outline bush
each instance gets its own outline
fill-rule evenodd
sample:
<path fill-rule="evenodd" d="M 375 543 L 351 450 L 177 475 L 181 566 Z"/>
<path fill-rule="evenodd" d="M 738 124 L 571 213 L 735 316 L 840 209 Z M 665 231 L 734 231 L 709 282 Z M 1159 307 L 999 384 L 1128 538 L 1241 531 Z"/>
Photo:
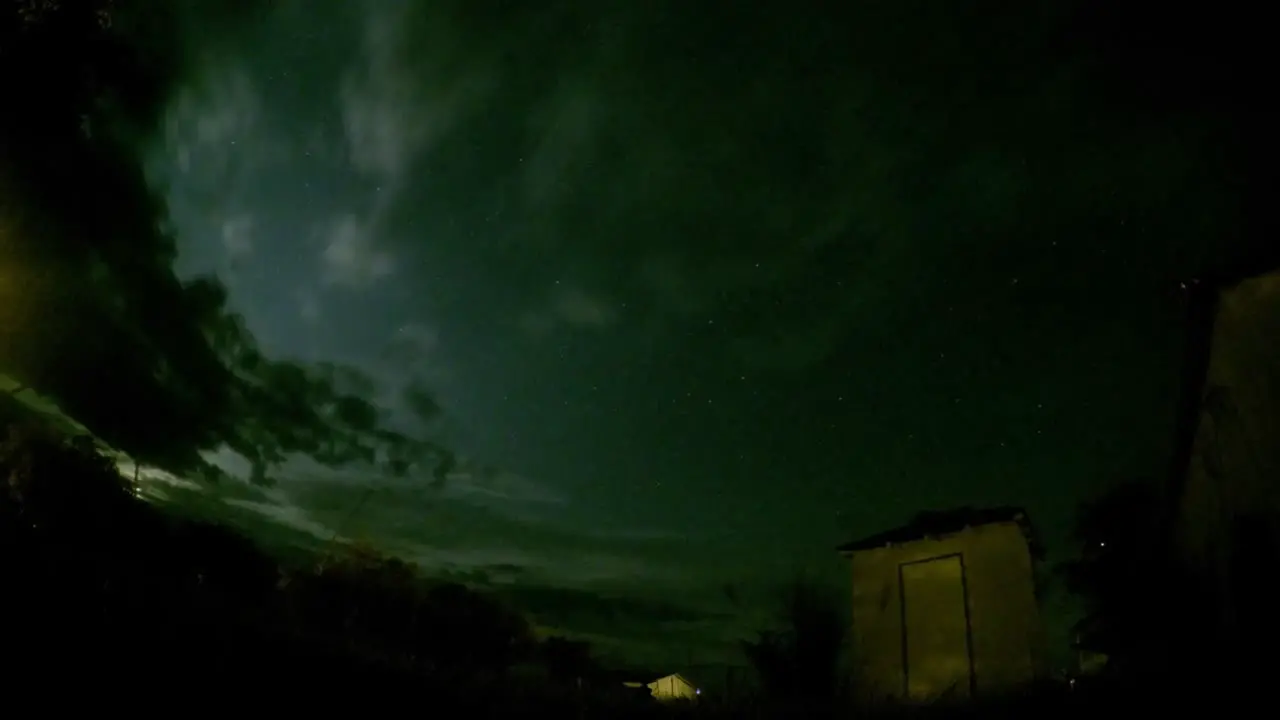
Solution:
<path fill-rule="evenodd" d="M 782 597 L 779 628 L 762 631 L 757 639 L 743 643 L 744 653 L 757 674 L 765 698 L 774 702 L 829 705 L 837 699 L 841 688 L 839 675 L 845 635 L 843 616 L 839 607 L 822 587 L 800 578 L 787 587 Z"/>
<path fill-rule="evenodd" d="M 61 438 L 55 431 L 25 425 L 9 432 L 0 448 L 0 473 L 5 483 L 0 496 L 0 617 L 6 625 L 0 658 L 30 677 L 65 668 L 72 647 L 76 663 L 93 667 L 102 680 L 133 681 L 144 675 L 152 682 L 186 685 L 253 679 L 281 690 L 292 676 L 328 677 L 343 685 L 371 683 L 386 687 L 453 686 L 500 683 L 512 665 L 528 654 L 533 635 L 522 616 L 485 595 L 458 585 L 428 583 L 410 565 L 364 548 L 346 548 L 301 571 L 287 573 L 253 543 L 221 526 L 174 518 L 134 496 L 130 482 L 90 442 Z"/>

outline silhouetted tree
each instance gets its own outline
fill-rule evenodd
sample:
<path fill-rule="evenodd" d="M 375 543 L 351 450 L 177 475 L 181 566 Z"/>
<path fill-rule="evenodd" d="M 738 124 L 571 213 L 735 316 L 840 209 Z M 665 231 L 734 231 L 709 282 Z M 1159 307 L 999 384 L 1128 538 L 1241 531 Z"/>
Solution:
<path fill-rule="evenodd" d="M 420 603 L 416 635 L 416 642 L 428 669 L 440 673 L 484 679 L 497 679 L 505 676 L 514 664 L 528 656 L 534 643 L 532 629 L 523 616 L 494 598 L 456 583 L 432 583 Z"/>
<path fill-rule="evenodd" d="M 558 636 L 552 636 L 544 639 L 538 646 L 538 657 L 547 669 L 548 677 L 552 682 L 562 686 L 575 686 L 579 680 L 589 679 L 598 670 L 592 657 L 590 644 L 584 641 L 578 641 Z"/>
<path fill-rule="evenodd" d="M 314 566 L 285 574 L 258 546 L 225 527 L 169 515 L 135 496 L 117 468 L 87 440 L 66 438 L 48 427 L 18 427 L 0 443 L 0 629 L 0 658 L 33 678 L 53 673 L 71 661 L 94 666 L 99 680 L 146 676 L 149 681 L 186 683 L 278 677 L 276 670 L 345 682 L 399 681 L 424 671 L 444 689 L 505 681 L 507 669 L 530 653 L 532 632 L 522 616 L 488 596 L 459 585 L 426 582 L 409 563 L 357 546 L 327 556 Z"/>
<path fill-rule="evenodd" d="M 503 677 L 513 664 L 527 655 L 532 644 L 532 632 L 524 618 L 490 597 L 456 583 L 432 583 L 421 577 L 413 565 L 357 544 L 328 555 L 310 570 L 291 574 L 286 583 L 293 618 L 303 632 L 317 633 L 339 644 L 349 644 L 363 654 L 407 663 L 439 676 L 494 679 Z"/>
<path fill-rule="evenodd" d="M 186 476 L 219 477 L 202 452 L 228 446 L 248 460 L 254 482 L 268 483 L 271 470 L 295 454 L 329 466 L 368 461 L 395 473 L 434 471 L 438 479 L 455 460 L 439 444 L 392 429 L 369 399 L 374 394 L 370 380 L 348 369 L 273 360 L 262 352 L 240 316 L 229 309 L 225 287 L 215 278 L 179 279 L 173 269 L 176 247 L 163 202 L 150 187 L 143 169 L 143 148 L 158 132 L 170 96 L 181 84 L 197 79 L 202 65 L 184 43 L 197 34 L 210 51 L 243 14 L 266 4 L 255 0 L 197 0 L 181 3 L 155 3 L 138 0 L 18 0 L 0 4 L 0 79 L 6 111 L 0 114 L 0 302 L 0 371 L 37 390 L 107 443 L 146 463 Z M 429 413 L 435 406 L 415 387 L 413 408 Z"/>
<path fill-rule="evenodd" d="M 0 448 L 0 459 L 6 479 L 5 504 L 12 517 L 37 531 L 89 533 L 101 530 L 134 504 L 131 489 L 112 463 L 100 454 L 88 438 L 68 439 L 38 424 L 12 425 Z"/>
<path fill-rule="evenodd" d="M 1067 589 L 1084 599 L 1086 615 L 1078 626 L 1079 643 L 1086 649 L 1107 654 L 1109 659 L 1108 667 L 1117 672 L 1143 672 L 1163 670 L 1175 646 L 1190 644 L 1206 619 L 1199 615 L 1193 586 L 1185 582 L 1185 575 L 1172 555 L 1166 539 L 1157 535 L 1160 506 L 1156 485 L 1144 482 L 1129 482 L 1115 486 L 1103 494 L 1080 504 L 1073 531 L 1078 556 L 1059 566 Z"/>
<path fill-rule="evenodd" d="M 769 698 L 777 701 L 820 704 L 832 700 L 837 694 L 839 686 L 839 668 L 845 636 L 843 618 L 838 606 L 823 588 L 809 580 L 798 579 L 785 590 L 782 599 L 778 627 L 760 632 L 756 640 L 743 642 L 744 653 L 758 675 L 763 690 Z"/>

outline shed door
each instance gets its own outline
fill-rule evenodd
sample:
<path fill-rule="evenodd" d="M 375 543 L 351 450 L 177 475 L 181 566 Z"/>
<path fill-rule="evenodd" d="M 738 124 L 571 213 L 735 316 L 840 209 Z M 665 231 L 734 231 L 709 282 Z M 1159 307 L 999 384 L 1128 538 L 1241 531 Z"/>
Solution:
<path fill-rule="evenodd" d="M 960 554 L 900 565 L 900 578 L 902 597 L 904 689 L 908 700 L 966 699 L 971 693 L 973 677 L 964 565 Z"/>

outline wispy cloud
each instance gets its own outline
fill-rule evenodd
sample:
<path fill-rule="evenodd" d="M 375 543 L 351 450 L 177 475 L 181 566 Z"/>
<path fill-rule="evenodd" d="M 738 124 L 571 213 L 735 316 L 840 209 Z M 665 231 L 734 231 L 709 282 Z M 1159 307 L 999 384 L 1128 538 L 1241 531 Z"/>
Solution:
<path fill-rule="evenodd" d="M 207 73 L 202 84 L 190 87 L 178 97 L 171 107 L 166 124 L 167 143 L 181 172 L 188 173 L 199 167 L 201 172 L 211 174 L 225 174 L 233 160 L 240 161 L 240 153 L 235 152 L 238 146 L 245 149 L 261 137 L 256 131 L 262 114 L 261 97 L 250 76 L 236 67 Z"/>
<path fill-rule="evenodd" d="M 355 289 L 367 287 L 392 275 L 395 270 L 395 260 L 389 252 L 378 247 L 374 237 L 372 224 L 349 213 L 338 216 L 323 231 L 325 242 L 321 257 L 323 262 L 325 282 Z"/>
<path fill-rule="evenodd" d="M 446 28 L 440 27 L 427 38 L 409 36 L 409 26 L 418 31 L 425 29 L 422 20 L 414 21 L 414 14 L 424 12 L 407 4 L 377 3 L 367 13 L 360 57 L 344 76 L 339 94 L 351 167 L 392 191 L 398 190 L 406 174 L 423 153 L 474 110 L 493 87 L 485 75 L 472 72 L 466 64 L 447 67 L 415 62 L 416 44 L 431 44 L 433 57 L 444 58 L 459 50 L 458 39 L 450 36 Z"/>
<path fill-rule="evenodd" d="M 543 335 L 559 328 L 593 330 L 602 330 L 614 325 L 618 318 L 618 313 L 615 307 L 602 296 L 589 293 L 582 289 L 557 283 L 550 295 L 550 299 L 544 307 L 528 312 L 521 318 L 520 325 L 525 332 L 532 335 Z"/>
<path fill-rule="evenodd" d="M 436 327 L 428 322 L 420 320 L 403 324 L 396 328 L 381 350 L 376 361 L 380 374 L 392 377 L 405 378 L 405 385 L 417 380 L 423 382 L 429 386 L 447 380 L 449 374 L 441 362 L 440 352 L 442 340 Z"/>
<path fill-rule="evenodd" d="M 533 150 L 527 159 L 521 160 L 522 180 L 527 206 L 536 207 L 560 201 L 565 187 L 582 180 L 581 173 L 590 167 L 597 158 L 600 148 L 598 141 L 598 124 L 607 109 L 603 101 L 580 82 L 566 83 L 566 88 L 543 103 L 532 114 L 529 130 L 532 137 Z"/>
<path fill-rule="evenodd" d="M 567 497 L 546 484 L 536 482 L 513 472 L 483 469 L 471 470 L 465 469 L 449 473 L 443 494 L 465 500 L 470 499 L 487 504 L 500 503 L 521 506 L 557 506 L 567 504 Z"/>
<path fill-rule="evenodd" d="M 364 538 L 395 554 L 421 563 L 426 570 L 475 571 L 499 564 L 520 568 L 522 573 L 543 582 L 578 587 L 602 587 L 640 582 L 678 584 L 697 574 L 690 566 L 682 540 L 658 533 L 584 533 L 559 521 L 561 514 L 574 512 L 570 499 L 546 486 L 511 473 L 468 471 L 453 473 L 441 489 L 422 481 L 377 479 L 351 471 L 281 474 L 277 486 L 256 497 L 237 497 L 226 500 L 234 507 L 255 512 L 270 522 L 321 537 Z"/>
<path fill-rule="evenodd" d="M 353 169 L 377 181 L 395 186 L 405 173 L 429 135 L 422 91 L 397 60 L 398 46 L 403 40 L 398 31 L 402 7 L 384 6 L 365 15 L 367 22 L 359 58 L 354 66 L 348 70 L 341 84 L 339 95 L 349 159 Z"/>
<path fill-rule="evenodd" d="M 273 523 L 309 534 L 320 540 L 331 540 L 339 538 L 337 532 L 332 528 L 316 520 L 304 510 L 296 506 L 279 502 L 248 500 L 231 498 L 223 501 L 228 505 L 260 514 Z"/>
<path fill-rule="evenodd" d="M 708 570 L 710 550 L 690 548 L 685 538 L 654 530 L 601 528 L 589 533 L 562 525 L 555 514 L 522 514 L 518 508 L 549 503 L 560 512 L 570 511 L 569 500 L 513 473 L 455 473 L 442 492 L 411 482 L 383 481 L 350 471 L 284 475 L 273 489 L 256 488 L 235 480 L 209 489 L 168 479 L 158 487 L 178 495 L 157 497 L 190 506 L 198 496 L 207 513 L 211 504 L 223 506 L 222 517 L 270 546 L 319 551 L 337 544 L 363 540 L 419 566 L 427 576 L 460 582 L 502 595 L 528 615 L 542 632 L 590 640 L 598 653 L 633 660 L 650 656 L 656 661 L 684 660 L 685 647 L 673 658 L 670 643 L 651 642 L 654 637 L 681 636 L 705 656 L 732 658 L 737 639 L 749 633 L 761 619 L 738 611 L 720 585 L 726 581 Z M 236 457 L 211 457 L 232 472 L 240 468 Z"/>
<path fill-rule="evenodd" d="M 254 250 L 254 218 L 247 214 L 237 214 L 224 220 L 222 224 L 222 243 L 227 253 L 234 261 L 252 255 Z"/>
<path fill-rule="evenodd" d="M 316 292 L 306 289 L 297 291 L 295 295 L 298 306 L 298 312 L 299 316 L 303 322 L 310 326 L 314 326 L 320 321 L 323 310 L 323 308 L 320 298 Z"/>

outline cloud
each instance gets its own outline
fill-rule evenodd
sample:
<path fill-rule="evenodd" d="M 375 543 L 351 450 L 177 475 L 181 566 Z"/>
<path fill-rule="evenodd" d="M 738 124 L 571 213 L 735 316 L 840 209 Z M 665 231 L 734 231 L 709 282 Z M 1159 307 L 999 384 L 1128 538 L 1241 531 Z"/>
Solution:
<path fill-rule="evenodd" d="M 416 44 L 427 43 L 436 57 L 447 57 L 458 50 L 458 39 L 449 36 L 446 28 L 435 29 L 414 19 L 414 15 L 430 11 L 380 2 L 367 12 L 360 59 L 344 76 L 339 93 L 344 131 L 352 168 L 389 189 L 397 189 L 418 156 L 458 124 L 484 97 L 489 85 L 463 65 L 444 68 L 413 63 Z M 409 34 L 410 26 L 417 31 L 428 30 L 429 38 Z"/>
<path fill-rule="evenodd" d="M 722 613 L 657 598 L 633 595 L 626 596 L 554 586 L 530 584 L 513 584 L 504 592 L 535 615 L 541 624 L 572 627 L 579 632 L 593 632 L 616 633 L 621 629 L 640 623 L 652 624 L 682 624 L 697 623 L 723 618 Z"/>
<path fill-rule="evenodd" d="M 432 575 L 442 580 L 458 582 L 475 587 L 492 588 L 496 585 L 504 585 L 518 580 L 524 575 L 524 569 L 521 565 L 503 561 L 492 564 L 465 564 L 459 568 L 447 562 L 436 563 L 437 570 Z"/>
<path fill-rule="evenodd" d="M 254 218 L 249 215 L 242 214 L 230 217 L 223 221 L 221 234 L 223 246 L 230 257 L 235 260 L 247 257 L 253 254 L 254 248 Z"/>
<path fill-rule="evenodd" d="M 539 584 L 517 576 L 509 581 L 488 583 L 489 589 L 524 611 L 532 620 L 541 636 L 562 636 L 590 643 L 593 656 L 616 663 L 687 667 L 692 660 L 716 664 L 742 662 L 740 640 L 751 637 L 767 618 L 735 608 L 722 597 L 711 598 L 675 592 L 658 595 L 637 586 L 624 593 Z"/>
<path fill-rule="evenodd" d="M 307 290 L 300 290 L 296 295 L 298 306 L 298 313 L 303 322 L 311 326 L 318 324 L 321 318 L 322 310 L 322 305 L 319 297 L 315 292 Z"/>
<path fill-rule="evenodd" d="M 804 372 L 855 343 L 873 344 L 908 323 L 928 321 L 925 294 L 959 295 L 981 275 L 958 270 L 981 255 L 989 266 L 1011 261 L 983 250 L 1057 239 L 1076 248 L 1101 248 L 1100 234 L 1079 225 L 1137 213 L 1159 219 L 1169 233 L 1187 235 L 1162 208 L 1171 196 L 1186 197 L 1219 160 L 1210 149 L 1187 150 L 1186 118 L 1161 120 L 1156 132 L 1133 133 L 1129 109 L 1107 107 L 1107 126 L 1081 134 L 1101 104 L 1084 76 L 1088 58 L 1063 56 L 1057 22 L 1016 9 L 981 27 L 945 8 L 921 12 L 911 4 L 858 9 L 817 20 L 781 8 L 735 19 L 728 28 L 695 3 L 679 9 L 680 19 L 659 23 L 646 11 L 576 6 L 572 11 L 514 10 L 505 18 L 481 21 L 458 3 L 438 2 L 406 14 L 401 32 L 418 40 L 399 46 L 394 65 L 421 88 L 450 87 L 441 77 L 483 78 L 484 94 L 453 104 L 448 92 L 382 94 L 403 118 L 414 108 L 444 107 L 446 117 L 471 119 L 479 102 L 484 121 L 433 123 L 432 140 L 416 146 L 421 165 L 396 167 L 405 180 L 391 204 L 429 226 L 423 207 L 439 208 L 454 223 L 460 198 L 487 221 L 469 254 L 497 274 L 514 266 L 576 266 L 574 285 L 587 295 L 547 296 L 524 274 L 520 306 L 505 309 L 518 328 L 537 336 L 568 329 L 609 327 L 623 306 L 634 332 L 682 333 L 714 316 L 731 320 L 716 351 L 759 371 Z M 665 60 L 676 46 L 718 58 L 693 67 Z M 1134 245 L 1126 244 L 1126 264 L 1146 261 Z M 609 304 L 580 302 L 607 287 Z M 992 32 L 1008 32 L 1015 42 L 990 43 Z M 441 168 L 451 168 L 447 190 L 436 181 Z M 901 277 L 910 277 L 917 292 L 902 292 Z M 1151 157 L 1168 171 L 1152 172 Z"/>
<path fill-rule="evenodd" d="M 563 322 L 572 327 L 595 328 L 603 328 L 613 324 L 616 318 L 616 311 L 601 298 L 590 295 L 578 288 L 565 288 L 556 294 L 553 306 L 555 313 Z"/>
<path fill-rule="evenodd" d="M 390 337 L 377 351 L 376 355 L 362 363 L 372 376 L 382 380 L 377 399 L 380 406 L 404 426 L 440 431 L 446 413 L 432 389 L 439 388 L 450 381 L 453 377 L 440 352 L 441 340 L 438 330 L 429 322 L 415 321 L 405 323 L 395 328 Z"/>
<path fill-rule="evenodd" d="M 349 76 L 342 89 L 343 120 L 350 161 L 354 169 L 382 182 L 394 184 L 401 178 L 426 136 L 425 128 L 413 109 L 414 97 L 410 86 L 397 76 L 394 68 L 379 68 L 376 62 L 363 72 Z"/>
<path fill-rule="evenodd" d="M 356 57 L 342 75 L 337 92 L 346 156 L 352 170 L 374 187 L 373 203 L 363 212 L 340 215 L 326 230 L 322 256 L 325 283 L 355 289 L 369 286 L 394 274 L 397 256 L 381 238 L 386 212 L 404 186 L 411 171 L 435 145 L 477 108 L 491 86 L 483 76 L 473 74 L 465 64 L 444 68 L 416 61 L 417 44 L 428 41 L 437 57 L 458 51 L 455 38 L 417 17 L 427 11 L 411 5 L 379 3 L 367 5 L 362 18 L 364 25 Z M 429 40 L 409 31 L 410 27 L 432 33 Z"/>
<path fill-rule="evenodd" d="M 260 119 L 262 108 L 261 98 L 249 75 L 240 69 L 224 68 L 206 73 L 201 84 L 188 86 L 178 94 L 167 113 L 166 129 L 167 143 L 173 154 L 179 170 L 184 173 L 190 172 L 197 163 L 213 168 L 213 172 L 225 171 L 235 145 L 252 141 L 254 130 Z"/>
<path fill-rule="evenodd" d="M 325 231 L 325 245 L 322 252 L 325 282 L 353 289 L 364 288 L 388 277 L 395 272 L 395 261 L 391 254 L 377 247 L 372 234 L 372 228 L 353 214 L 344 214 L 333 220 Z"/>
<path fill-rule="evenodd" d="M 435 328 L 424 322 L 410 322 L 399 326 L 382 352 L 382 359 L 388 363 L 396 366 L 396 370 L 405 370 L 421 366 L 425 360 L 429 362 L 440 346 L 439 333 Z"/>
<path fill-rule="evenodd" d="M 314 522 L 317 527 L 332 528 L 346 537 L 367 538 L 396 555 L 419 562 L 427 569 L 471 570 L 499 563 L 520 566 L 525 576 L 546 582 L 582 587 L 603 587 L 640 582 L 678 584 L 691 576 L 687 554 L 670 552 L 684 541 L 668 538 L 586 533 L 565 525 L 561 518 L 576 511 L 569 499 L 545 486 L 510 473 L 454 472 L 443 486 L 436 488 L 410 478 L 400 481 L 373 478 L 356 470 L 309 472 L 297 467 L 281 474 L 269 495 L 239 505 L 266 513 L 272 505 L 282 522 L 299 528 Z"/>
<path fill-rule="evenodd" d="M 368 12 L 358 60 L 355 66 L 349 69 L 342 81 L 339 92 L 343 123 L 350 161 L 354 169 L 375 178 L 394 183 L 403 173 L 412 156 L 425 137 L 425 128 L 417 116 L 418 90 L 407 78 L 396 60 L 397 46 L 402 40 L 397 31 L 403 9 L 392 10 L 376 10 Z"/>
<path fill-rule="evenodd" d="M 607 110 L 606 103 L 592 92 L 590 87 L 571 82 L 551 101 L 544 103 L 531 115 L 530 132 L 533 137 L 533 147 L 528 157 L 521 159 L 525 204 L 531 208 L 561 201 L 566 188 L 582 180 L 582 173 L 593 164 L 600 149 L 596 137 L 602 113 Z"/>
<path fill-rule="evenodd" d="M 163 162 L 153 163 L 150 169 L 160 183 L 171 186 L 181 186 L 183 195 L 210 216 L 238 215 L 249 202 L 247 190 L 258 176 L 269 168 L 291 161 L 294 143 L 292 138 L 273 125 L 269 106 L 255 77 L 238 63 L 210 62 L 178 90 L 164 112 L 163 125 Z"/>
<path fill-rule="evenodd" d="M 614 325 L 619 317 L 614 307 L 602 297 L 590 294 L 579 288 L 561 285 L 557 283 L 547 307 L 529 312 L 522 316 L 520 326 L 527 333 L 533 335 L 543 335 L 561 327 L 569 329 L 602 330 Z"/>
<path fill-rule="evenodd" d="M 574 510 L 568 499 L 514 474 L 457 471 L 445 487 L 436 491 L 411 481 L 388 481 L 349 470 L 282 473 L 277 487 L 262 490 L 232 479 L 203 493 L 196 488 L 176 487 L 186 495 L 167 499 L 236 525 L 269 547 L 291 552 L 323 550 L 335 542 L 370 541 L 381 549 L 418 565 L 427 577 L 464 583 L 499 595 L 527 614 L 543 633 L 587 639 L 601 656 L 632 659 L 639 657 L 665 662 L 681 660 L 688 647 L 732 657 L 735 639 L 747 635 L 759 618 L 734 610 L 720 586 L 727 580 L 708 569 L 714 566 L 713 551 L 703 547 L 693 552 L 683 538 L 643 529 L 601 528 L 587 532 L 565 526 L 559 519 Z M 245 471 L 243 460 L 230 456 L 216 458 L 232 473 Z M 669 643 L 652 640 L 674 635 L 687 639 L 675 658 Z M 520 512 L 543 506 L 552 512 Z"/>
<path fill-rule="evenodd" d="M 514 505 L 530 505 L 541 506 L 566 504 L 568 500 L 565 496 L 544 484 L 538 483 L 510 471 L 482 470 L 461 470 L 450 473 L 448 477 L 449 481 L 446 492 L 451 495 L 464 499 L 471 497 L 481 502 L 490 503 L 498 502 Z"/>
<path fill-rule="evenodd" d="M 277 502 L 248 500 L 232 498 L 223 501 L 228 505 L 260 514 L 273 523 L 308 534 L 325 541 L 343 540 L 334 529 L 317 521 L 302 509 L 295 506 Z"/>

